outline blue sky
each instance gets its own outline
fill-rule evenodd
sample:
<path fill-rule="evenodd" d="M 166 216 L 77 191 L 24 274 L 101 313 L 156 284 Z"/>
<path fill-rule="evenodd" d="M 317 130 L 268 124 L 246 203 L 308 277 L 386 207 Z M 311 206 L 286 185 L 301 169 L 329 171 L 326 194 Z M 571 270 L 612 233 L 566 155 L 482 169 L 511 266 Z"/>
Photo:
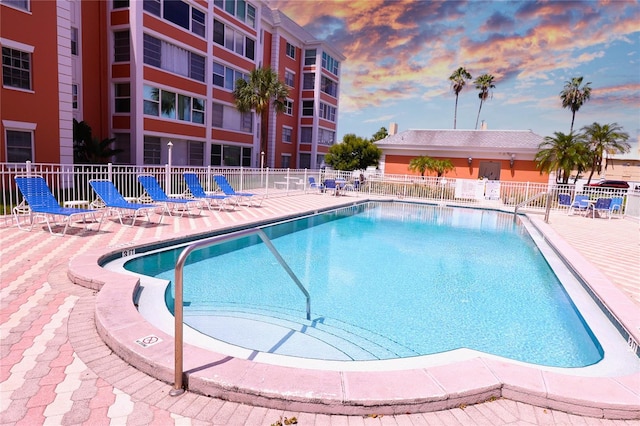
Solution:
<path fill-rule="evenodd" d="M 562 107 L 559 95 L 568 79 L 581 76 L 592 86 L 591 99 L 577 112 L 574 130 L 595 122 L 620 124 L 635 143 L 640 135 L 640 3 L 634 0 L 570 1 L 482 1 L 362 0 L 340 1 L 270 0 L 271 7 L 278 8 L 318 38 L 326 40 L 348 58 L 341 65 L 341 77 L 338 137 L 350 133 L 369 138 L 381 127 L 389 128 L 390 122 L 397 122 L 400 131 L 410 129 L 453 129 L 455 99 L 448 78 L 455 69 L 462 65 L 475 77 L 488 72 L 495 76 L 495 88 L 490 99 L 483 104 L 480 120 L 485 120 L 489 129 L 531 130 L 543 136 L 550 136 L 557 131 L 569 133 L 572 113 Z M 459 96 L 457 129 L 474 129 L 479 106 L 478 91 L 470 81 Z"/>

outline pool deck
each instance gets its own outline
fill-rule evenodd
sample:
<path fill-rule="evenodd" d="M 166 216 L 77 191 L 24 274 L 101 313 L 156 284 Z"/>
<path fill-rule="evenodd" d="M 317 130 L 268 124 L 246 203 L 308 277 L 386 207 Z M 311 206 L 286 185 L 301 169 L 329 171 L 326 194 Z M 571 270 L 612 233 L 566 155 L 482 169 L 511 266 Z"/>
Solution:
<path fill-rule="evenodd" d="M 142 222 L 134 227 L 124 227 L 115 221 L 106 219 L 98 233 L 73 226 L 64 238 L 52 236 L 40 226 L 28 232 L 0 223 L 0 348 L 0 425 L 76 424 L 155 425 L 183 424 L 204 425 L 270 425 L 281 419 L 296 417 L 299 425 L 560 424 L 640 424 L 640 375 L 612 378 L 572 377 L 480 358 L 456 364 L 455 370 L 444 366 L 426 369 L 383 372 L 320 372 L 267 365 L 209 353 L 191 346 L 185 353 L 186 370 L 192 369 L 189 386 L 220 398 L 210 397 L 189 391 L 177 397 L 168 396 L 173 378 L 173 338 L 153 329 L 138 317 L 131 298 L 137 280 L 97 268 L 96 260 L 106 253 L 126 251 L 146 242 L 177 239 L 181 237 L 359 201 L 356 196 L 338 197 L 312 194 L 267 198 L 259 208 L 240 208 L 230 212 L 205 211 L 202 215 L 179 218 L 165 217 L 161 224 Z M 593 219 L 553 212 L 547 226 L 539 215 L 532 215 L 532 221 L 572 263 L 622 322 L 628 323 L 637 342 L 640 331 L 640 231 L 638 222 L 626 219 Z M 152 335 L 163 340 L 145 348 L 134 341 Z M 96 288 L 110 281 L 100 293 L 72 282 Z M 120 356 L 139 366 L 134 368 Z M 393 408 L 379 403 L 387 400 Z M 146 371 L 166 381 L 151 377 Z"/>

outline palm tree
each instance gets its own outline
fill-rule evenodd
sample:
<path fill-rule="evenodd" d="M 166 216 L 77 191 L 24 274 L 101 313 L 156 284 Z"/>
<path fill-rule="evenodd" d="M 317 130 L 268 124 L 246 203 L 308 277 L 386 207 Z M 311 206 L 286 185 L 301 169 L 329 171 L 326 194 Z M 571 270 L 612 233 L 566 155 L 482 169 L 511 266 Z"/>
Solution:
<path fill-rule="evenodd" d="M 486 101 L 490 94 L 491 89 L 495 88 L 495 85 L 493 83 L 495 77 L 490 74 L 483 74 L 477 78 L 474 82 L 475 88 L 480 90 L 479 96 L 480 100 L 480 104 L 476 122 L 475 130 L 477 128 L 480 114 L 483 102 Z"/>
<path fill-rule="evenodd" d="M 91 127 L 84 121 L 79 122 L 73 118 L 73 139 L 74 163 L 79 164 L 106 164 L 116 155 L 124 151 L 121 149 L 116 149 L 110 148 L 111 144 L 115 142 L 116 138 L 106 138 L 101 141 L 97 138 L 93 137 Z"/>
<path fill-rule="evenodd" d="M 579 175 L 581 171 L 585 170 L 585 167 L 588 162 L 587 156 L 588 152 L 588 148 L 582 139 L 581 135 L 576 135 L 572 133 L 566 134 L 559 132 L 554 132 L 554 137 L 549 136 L 545 137 L 543 142 L 539 145 L 539 150 L 535 157 L 538 167 L 542 173 L 544 171 L 548 173 L 556 171 L 556 183 L 560 183 L 567 184 L 573 170 L 577 170 Z"/>
<path fill-rule="evenodd" d="M 625 153 L 630 150 L 630 144 L 626 142 L 630 136 L 616 123 L 602 125 L 596 122 L 592 124 L 584 127 L 583 126 L 582 131 L 591 154 L 590 173 L 587 184 L 590 183 L 592 177 L 596 170 L 600 174 L 602 170 L 602 164 L 605 153 L 610 154 Z M 605 162 L 605 170 L 607 166 Z"/>
<path fill-rule="evenodd" d="M 472 78 L 471 74 L 463 67 L 459 67 L 456 71 L 453 72 L 449 78 L 451 82 L 451 87 L 454 93 L 456 98 L 455 102 L 454 119 L 454 129 L 456 129 L 457 113 L 458 98 L 459 94 L 462 90 L 466 84 L 466 80 L 471 80 Z"/>
<path fill-rule="evenodd" d="M 441 177 L 445 173 L 448 171 L 454 170 L 455 168 L 449 159 L 443 160 L 434 160 L 429 164 L 428 169 L 436 173 L 437 177 Z"/>
<path fill-rule="evenodd" d="M 271 107 L 273 107 L 276 113 L 284 112 L 286 99 L 289 93 L 285 84 L 278 79 L 277 73 L 270 68 L 258 68 L 251 71 L 247 80 L 241 79 L 237 80 L 233 94 L 235 101 L 235 105 L 240 112 L 245 113 L 255 110 L 257 116 L 262 117 L 261 130 L 261 150 L 266 153 L 267 145 L 267 117 Z"/>
<path fill-rule="evenodd" d="M 434 160 L 427 156 L 419 156 L 421 157 L 412 158 L 409 163 L 409 167 L 408 167 L 410 171 L 416 171 L 420 173 L 422 177 L 424 177 L 425 171 L 430 169 L 430 165 Z"/>
<path fill-rule="evenodd" d="M 583 77 L 575 77 L 565 83 L 564 89 L 561 91 L 560 96 L 562 100 L 562 104 L 563 108 L 569 108 L 572 112 L 572 118 L 570 132 L 573 132 L 574 121 L 575 119 L 575 114 L 585 102 L 589 100 L 591 92 L 590 81 L 582 85 Z"/>

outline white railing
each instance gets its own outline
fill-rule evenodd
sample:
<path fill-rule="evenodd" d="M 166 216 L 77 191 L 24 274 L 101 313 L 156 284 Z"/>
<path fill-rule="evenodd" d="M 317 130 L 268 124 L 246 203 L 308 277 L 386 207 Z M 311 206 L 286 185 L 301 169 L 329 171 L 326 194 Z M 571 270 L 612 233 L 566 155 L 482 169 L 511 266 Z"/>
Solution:
<path fill-rule="evenodd" d="M 270 198 L 304 193 L 309 190 L 308 178 L 313 176 L 318 183 L 328 178 L 343 179 L 348 183 L 355 183 L 360 173 L 329 170 L 195 167 L 187 166 L 139 166 L 107 164 L 103 165 L 69 165 L 28 163 L 0 163 L 0 188 L 1 194 L 0 215 L 9 215 L 14 207 L 22 201 L 14 182 L 14 175 L 39 175 L 45 178 L 54 195 L 62 203 L 81 200 L 92 201 L 96 198 L 88 183 L 90 179 L 110 179 L 124 196 L 141 199 L 143 192 L 136 178 L 141 174 L 151 174 L 155 176 L 168 194 L 189 196 L 182 173 L 187 171 L 196 173 L 206 191 L 214 192 L 218 190 L 213 178 L 216 174 L 223 174 L 237 191 L 259 192 Z M 429 177 L 410 175 L 387 175 L 367 172 L 364 183 L 352 186 L 354 195 L 383 196 L 408 200 L 420 200 L 445 205 L 460 205 L 499 209 L 513 212 L 516 206 L 537 194 L 551 191 L 551 197 L 539 197 L 519 207 L 519 211 L 544 213 L 549 201 L 551 210 L 566 208 L 558 205 L 558 194 L 565 193 L 573 198 L 576 194 L 576 185 L 549 185 L 541 183 L 519 182 L 505 182 Z M 623 196 L 624 200 L 623 214 L 640 217 L 640 192 L 616 189 L 584 187 L 579 193 L 588 195 L 592 198 Z"/>

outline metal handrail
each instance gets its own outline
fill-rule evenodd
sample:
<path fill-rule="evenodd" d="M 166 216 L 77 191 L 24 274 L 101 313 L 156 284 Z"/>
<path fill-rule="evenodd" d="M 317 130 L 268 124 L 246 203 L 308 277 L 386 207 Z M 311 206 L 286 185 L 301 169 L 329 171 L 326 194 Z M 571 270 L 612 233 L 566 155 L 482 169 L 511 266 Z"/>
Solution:
<path fill-rule="evenodd" d="M 551 194 L 551 192 L 543 192 L 535 195 L 523 201 L 515 206 L 514 211 L 514 221 L 516 220 L 517 216 L 518 209 L 523 206 L 545 195 Z"/>
<path fill-rule="evenodd" d="M 183 385 L 183 270 L 188 256 L 193 252 L 197 250 L 225 242 L 232 241 L 244 237 L 257 234 L 303 293 L 306 298 L 306 316 L 307 320 L 311 320 L 310 311 L 310 296 L 308 292 L 280 254 L 264 231 L 258 228 L 251 228 L 231 233 L 212 237 L 201 240 L 191 244 L 184 249 L 178 258 L 175 267 L 175 301 L 174 305 L 175 329 L 175 379 L 174 388 L 170 391 L 170 395 L 175 396 L 182 394 L 184 392 Z"/>

